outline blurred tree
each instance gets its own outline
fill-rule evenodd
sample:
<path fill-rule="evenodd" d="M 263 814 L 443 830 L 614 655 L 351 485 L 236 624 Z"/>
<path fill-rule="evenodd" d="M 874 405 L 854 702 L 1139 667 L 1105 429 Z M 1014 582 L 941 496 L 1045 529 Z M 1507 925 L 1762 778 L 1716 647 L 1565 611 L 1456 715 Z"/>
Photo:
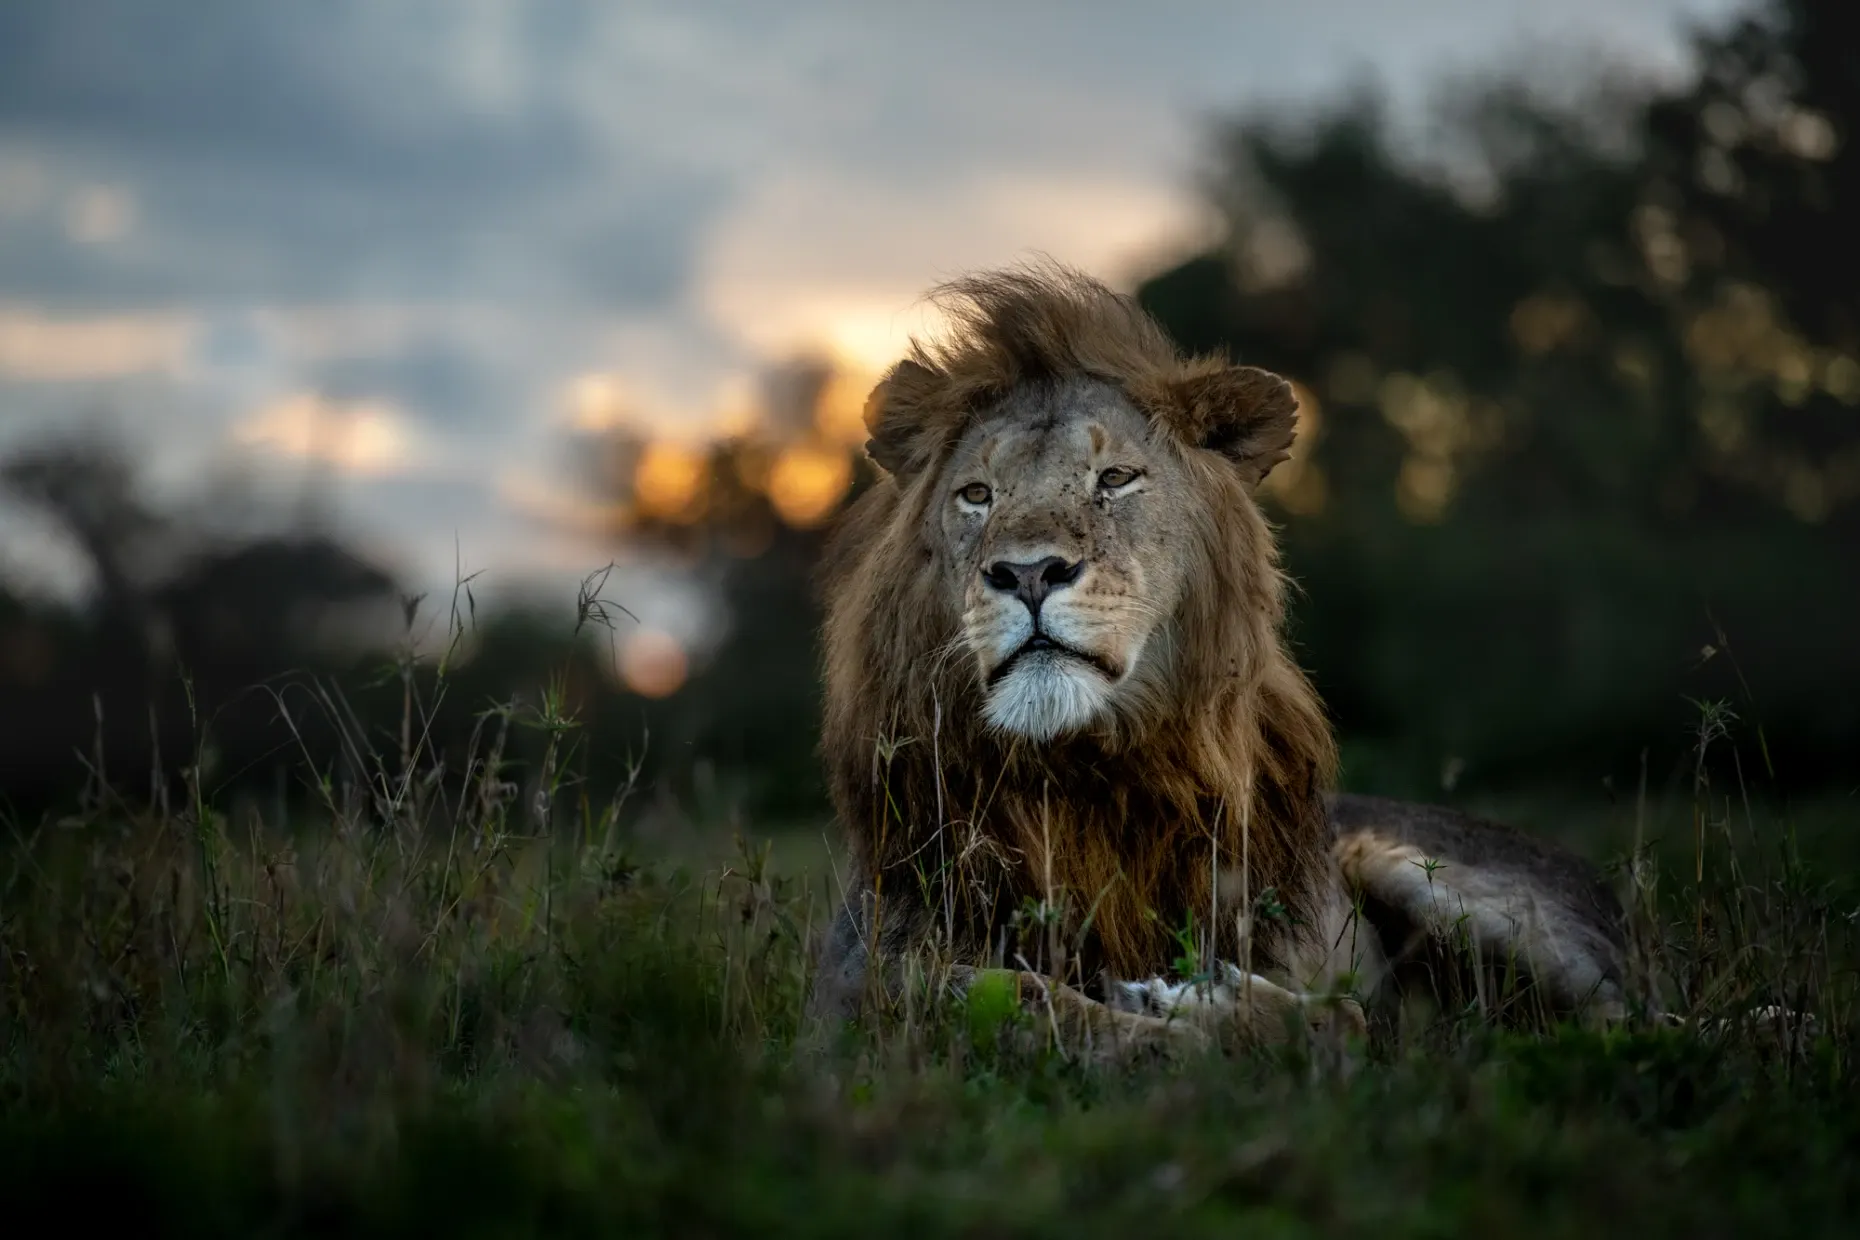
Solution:
<path fill-rule="evenodd" d="M 1303 586 L 1297 637 L 1343 732 L 1358 741 L 1352 779 L 1426 785 L 1448 764 L 1488 778 L 1566 771 L 1629 774 L 1641 745 L 1669 756 L 1684 748 L 1691 710 L 1681 694 L 1743 698 L 1750 692 L 1787 773 L 1804 780 L 1848 769 L 1860 732 L 1860 705 L 1826 688 L 1860 679 L 1851 619 L 1860 609 L 1860 388 L 1853 252 L 1841 235 L 1854 215 L 1860 76 L 1853 44 L 1833 35 L 1842 4 L 1793 0 L 1697 40 L 1703 76 L 1679 93 L 1635 93 L 1603 80 L 1577 102 L 1554 105 L 1521 83 L 1488 85 L 1445 114 L 1452 174 L 1398 157 L 1375 100 L 1361 97 L 1299 129 L 1246 121 L 1224 132 L 1226 241 L 1144 284 L 1139 296 L 1188 347 L 1219 347 L 1299 379 L 1308 417 L 1298 457 L 1269 483 L 1285 521 L 1288 564 Z M 1376 770 L 1372 750 L 1397 762 Z"/>
<path fill-rule="evenodd" d="M 109 443 L 59 443 L 24 451 L 0 468 L 0 487 L 49 516 L 83 555 L 95 588 L 78 615 L 14 600 L 0 606 L 0 785 L 15 808 L 54 803 L 83 786 L 136 797 L 172 784 L 202 742 L 219 753 L 218 774 L 256 770 L 281 751 L 302 762 L 272 698 L 258 688 L 291 672 L 330 672 L 344 668 L 360 648 L 382 648 L 390 636 L 378 623 L 349 633 L 348 649 L 330 626 L 352 608 L 372 609 L 375 619 L 394 607 L 397 586 L 392 576 L 314 530 L 218 538 L 202 515 L 157 511 L 145 501 L 126 453 Z M 312 763 L 326 762 L 337 746 L 327 730 L 311 729 Z"/>
<path fill-rule="evenodd" d="M 1860 58 L 1839 0 L 1783 0 L 1697 40 L 1701 76 L 1679 89 L 1606 79 L 1552 101 L 1526 81 L 1489 84 L 1450 103 L 1435 164 L 1402 156 L 1376 99 L 1359 95 L 1296 123 L 1236 122 L 1219 133 L 1222 244 L 1144 283 L 1139 298 L 1191 349 L 1223 348 L 1296 379 L 1306 414 L 1297 453 L 1267 483 L 1299 594 L 1294 636 L 1344 734 L 1350 783 L 1438 796 L 1443 782 L 1632 780 L 1643 746 L 1671 769 L 1689 744 L 1695 698 L 1727 697 L 1762 724 L 1781 777 L 1797 784 L 1850 773 L 1860 734 L 1860 661 L 1860 259 L 1845 236 L 1860 206 Z M 359 746 L 405 749 L 410 708 L 434 757 L 455 769 L 484 757 L 484 728 L 521 720 L 548 684 L 577 712 L 581 791 L 599 798 L 645 748 L 649 777 L 680 798 L 722 786 L 724 805 L 767 817 L 818 810 L 816 604 L 811 579 L 827 522 L 871 479 L 859 411 L 872 378 L 803 357 L 770 371 L 759 401 L 722 434 L 695 440 L 623 423 L 575 446 L 595 501 L 589 509 L 624 555 L 677 565 L 710 585 L 724 628 L 699 650 L 619 616 L 612 638 L 518 611 L 485 618 L 440 686 L 432 666 L 402 675 L 383 642 L 356 657 L 328 647 L 329 618 L 354 605 L 394 604 L 393 580 L 313 530 L 219 540 L 197 520 L 149 505 L 120 455 L 68 448 L 16 458 L 0 482 L 59 522 L 92 566 L 96 600 L 83 617 L 0 595 L 0 774 L 8 791 L 70 788 L 99 751 L 114 775 L 182 762 L 193 739 L 176 671 L 190 668 L 201 704 L 220 721 L 221 769 L 261 768 L 282 745 L 274 699 L 245 690 L 293 668 L 346 673 L 340 705 L 306 711 L 317 771 Z M 517 728 L 505 753 L 533 757 L 539 740 Z"/>
<path fill-rule="evenodd" d="M 1824 0 L 1787 0 L 1700 45 L 1702 72 L 1695 89 L 1680 97 L 1654 101 L 1645 120 L 1649 153 L 1637 219 L 1646 267 L 1678 311 L 1685 357 L 1697 369 L 1699 418 L 1715 474 L 1775 498 L 1804 522 L 1851 521 L 1860 498 L 1860 438 L 1854 430 L 1860 400 L 1860 258 L 1850 232 L 1860 206 L 1860 152 L 1852 148 L 1860 112 L 1860 45 L 1848 34 L 1849 6 Z"/>
<path fill-rule="evenodd" d="M 817 813 L 826 800 L 815 750 L 819 707 L 817 636 L 820 613 L 812 579 L 829 521 L 875 475 L 863 458 L 863 402 L 871 382 L 819 357 L 804 356 L 769 369 L 756 408 L 732 431 L 696 445 L 637 426 L 607 433 L 588 457 L 595 487 L 611 513 L 611 535 L 633 556 L 677 563 L 709 584 L 722 627 L 721 639 L 690 666 L 688 678 L 667 699 L 636 701 L 629 712 L 651 735 L 651 770 L 689 794 L 724 780 L 729 807 L 767 816 Z M 630 634 L 623 621 L 618 637 L 624 648 Z"/>

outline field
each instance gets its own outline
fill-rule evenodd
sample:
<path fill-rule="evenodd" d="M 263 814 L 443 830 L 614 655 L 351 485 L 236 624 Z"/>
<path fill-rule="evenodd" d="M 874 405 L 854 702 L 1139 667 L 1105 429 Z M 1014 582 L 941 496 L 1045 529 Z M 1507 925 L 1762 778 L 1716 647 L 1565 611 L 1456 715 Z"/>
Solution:
<path fill-rule="evenodd" d="M 0 1220 L 9 1236 L 843 1236 L 1860 1237 L 1860 53 L 1854 0 L 1508 4 L 1184 6 L 880 4 L 299 3 L 0 0 Z M 1098 725 L 1208 766 L 1195 712 L 1298 697 L 1268 661 L 1268 630 L 1323 700 L 1347 790 L 1441 802 L 1558 839 L 1603 866 L 1629 910 L 1636 1011 L 1612 1028 L 1553 1023 L 1499 982 L 1384 1011 L 1344 1065 L 1304 1049 L 1093 1065 L 1036 1019 L 977 1010 L 920 974 L 887 1020 L 822 1031 L 803 1019 L 814 951 L 848 869 L 823 801 L 849 770 L 1002 756 L 951 742 L 1008 664 L 982 655 L 985 608 L 1012 583 L 1041 638 L 1106 632 Z M 1189 975 L 1209 927 L 1298 910 L 1259 833 L 1205 853 L 1210 893 L 1174 931 Z M 1316 747 L 1235 726 L 1246 783 L 1155 779 L 1210 824 L 1260 824 L 1262 760 L 1292 775 Z M 833 706 L 881 703 L 831 770 L 819 760 L 824 611 L 845 641 Z M 1045 806 L 1100 794 L 1128 748 L 1062 744 Z M 872 815 L 950 823 L 982 801 L 930 778 Z M 1056 938 L 1112 886 L 1019 906 Z M 908 882 L 993 849 L 915 848 L 887 877 Z M 1079 628 L 1039 620 L 1049 587 L 1080 583 Z M 1059 266 L 1129 295 L 1118 310 Z M 1017 258 L 1038 281 L 970 267 Z"/>
<path fill-rule="evenodd" d="M 1415 1013 L 1343 1075 L 1274 1055 L 1107 1072 L 1078 1065 L 1063 1048 L 992 1050 L 933 1004 L 887 1030 L 810 1041 L 800 1027 L 810 938 L 834 888 L 832 855 L 819 822 L 746 836 L 686 821 L 646 829 L 625 804 L 583 805 L 560 774 L 541 797 L 479 761 L 462 777 L 319 784 L 322 803 L 274 813 L 201 794 L 151 811 L 93 789 L 80 814 L 14 825 L 0 872 L 0 1194 L 14 1218 L 112 1224 L 155 1235 L 974 1234 L 1674 1235 L 1849 1234 L 1857 1204 L 1852 901 L 1831 875 L 1854 811 L 1850 796 L 1780 812 L 1709 784 L 1602 808 L 1520 802 L 1486 807 L 1563 834 L 1602 860 L 1638 858 L 1618 873 L 1640 909 L 1645 951 L 1687 1027 L 1492 1031 L 1477 1010 Z M 1741 1019 L 1767 1002 L 1814 1014 L 1778 1029 Z"/>

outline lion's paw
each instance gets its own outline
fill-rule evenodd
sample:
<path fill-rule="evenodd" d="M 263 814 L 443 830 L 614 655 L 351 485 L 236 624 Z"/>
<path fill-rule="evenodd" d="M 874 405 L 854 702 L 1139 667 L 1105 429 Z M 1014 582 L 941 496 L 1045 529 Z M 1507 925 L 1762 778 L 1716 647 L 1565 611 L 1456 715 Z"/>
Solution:
<path fill-rule="evenodd" d="M 1361 1007 L 1349 997 L 1293 992 L 1269 979 L 1223 962 L 1209 976 L 1177 983 L 1158 977 L 1116 984 L 1109 999 L 1120 1010 L 1217 1031 L 1227 1040 L 1279 1042 L 1302 1027 L 1307 1034 L 1337 1040 L 1367 1037 L 1367 1026 Z"/>
<path fill-rule="evenodd" d="M 1743 1031 L 1761 1038 L 1770 1038 L 1790 1045 L 1805 1045 L 1819 1036 L 1822 1027 L 1814 1014 L 1772 1004 L 1750 1008 L 1741 1018 L 1727 1017 L 1694 1023 L 1680 1014 L 1669 1012 L 1659 1013 L 1658 1019 L 1671 1028 L 1696 1028 L 1699 1032 L 1720 1037 Z"/>
<path fill-rule="evenodd" d="M 1282 990 L 1275 983 L 1256 974 L 1245 973 L 1235 966 L 1222 962 L 1208 977 L 1175 983 L 1161 977 L 1115 984 L 1113 994 L 1116 1006 L 1123 1010 L 1161 1017 L 1188 1016 L 1230 1009 L 1247 1002 L 1249 985 L 1274 992 Z"/>

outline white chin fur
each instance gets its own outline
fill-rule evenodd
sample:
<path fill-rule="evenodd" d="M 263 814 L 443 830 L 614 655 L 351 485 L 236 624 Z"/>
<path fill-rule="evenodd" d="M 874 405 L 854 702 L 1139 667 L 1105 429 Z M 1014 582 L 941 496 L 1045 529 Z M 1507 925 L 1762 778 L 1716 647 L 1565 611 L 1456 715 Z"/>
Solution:
<path fill-rule="evenodd" d="M 988 694 L 985 713 L 990 724 L 1005 731 L 1040 743 L 1085 727 L 1104 709 L 1111 688 L 1101 673 L 1068 656 L 1042 653 L 1024 656 Z"/>

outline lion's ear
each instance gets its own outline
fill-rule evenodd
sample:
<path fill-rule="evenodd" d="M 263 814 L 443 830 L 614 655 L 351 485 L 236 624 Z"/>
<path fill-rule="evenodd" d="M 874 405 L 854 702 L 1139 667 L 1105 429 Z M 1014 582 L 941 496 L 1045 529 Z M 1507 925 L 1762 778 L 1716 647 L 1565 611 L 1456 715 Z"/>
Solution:
<path fill-rule="evenodd" d="M 1180 428 L 1191 443 L 1222 454 L 1234 462 L 1248 486 L 1258 485 L 1277 464 L 1289 459 L 1297 414 L 1297 401 L 1290 383 L 1277 375 L 1256 367 L 1234 366 L 1177 383 L 1171 391 Z"/>
<path fill-rule="evenodd" d="M 866 399 L 864 418 L 870 437 L 865 446 L 870 458 L 887 472 L 897 476 L 907 476 L 923 465 L 927 456 L 925 437 L 928 403 L 942 381 L 938 373 L 911 359 L 897 362 Z"/>

